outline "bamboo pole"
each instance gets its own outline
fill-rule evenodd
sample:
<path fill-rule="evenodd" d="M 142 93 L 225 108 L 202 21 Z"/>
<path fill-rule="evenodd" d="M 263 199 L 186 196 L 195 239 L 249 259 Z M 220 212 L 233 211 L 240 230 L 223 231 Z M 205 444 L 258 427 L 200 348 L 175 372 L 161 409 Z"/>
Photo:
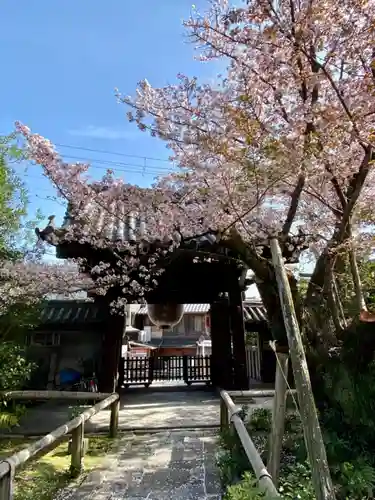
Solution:
<path fill-rule="evenodd" d="M 252 440 L 248 433 L 243 421 L 238 415 L 240 408 L 236 406 L 226 391 L 221 391 L 220 395 L 230 413 L 230 420 L 233 424 L 236 430 L 242 445 L 257 478 L 259 487 L 265 494 L 265 498 L 275 499 L 276 498 L 280 498 L 278 492 L 267 469 L 264 464 Z"/>
<path fill-rule="evenodd" d="M 7 461 L 0 462 L 0 488 L 3 479 L 9 472 L 9 464 L 15 469 L 35 457 L 45 454 L 56 446 L 64 436 L 71 432 L 89 419 L 101 410 L 106 408 L 119 398 L 118 394 L 114 393 L 105 399 L 99 402 L 94 406 L 86 410 L 77 417 L 62 425 L 29 446 L 8 458 Z"/>
<path fill-rule="evenodd" d="M 363 289 L 358 266 L 355 250 L 353 244 L 349 252 L 350 263 L 356 299 L 358 312 L 360 312 L 363 310 L 367 311 L 367 308 L 363 293 Z"/>
<path fill-rule="evenodd" d="M 84 445 L 84 422 L 82 421 L 72 432 L 71 455 L 71 461 L 70 472 L 73 477 L 77 477 L 81 473 L 82 469 L 82 464 Z"/>
<path fill-rule="evenodd" d="M 240 397 L 247 398 L 251 397 L 256 398 L 266 398 L 275 396 L 275 389 L 267 389 L 265 390 L 255 390 L 233 391 L 227 391 L 231 398 L 242 398 Z M 286 394 L 296 394 L 296 390 L 294 389 L 288 389 Z"/>
<path fill-rule="evenodd" d="M 316 500 L 335 500 L 335 495 L 319 421 L 312 391 L 310 378 L 305 354 L 294 306 L 291 292 L 283 261 L 281 250 L 277 238 L 272 238 L 270 243 L 273 263 L 275 271 L 289 347 L 298 399 L 306 446 L 312 473 L 312 480 L 316 497 Z"/>
<path fill-rule="evenodd" d="M 109 397 L 113 393 L 98 393 L 84 392 L 62 391 L 50 391 L 5 391 L 0 393 L 2 398 L 16 400 L 48 400 L 52 399 L 65 400 L 94 400 L 92 401 L 102 400 Z"/>
<path fill-rule="evenodd" d="M 2 462 L 3 463 L 7 470 L 5 474 L 1 477 L 0 478 L 0 500 L 12 500 L 13 478 L 12 467 L 10 463 L 6 460 Z"/>
<path fill-rule="evenodd" d="M 288 354 L 276 352 L 276 358 L 275 395 L 273 403 L 272 426 L 270 434 L 269 450 L 269 456 L 267 466 L 276 487 L 278 486 L 282 443 L 284 433 L 285 423 L 287 387 L 288 365 Z"/>
<path fill-rule="evenodd" d="M 227 430 L 229 426 L 228 409 L 222 397 L 220 397 L 220 430 L 222 431 Z"/>
<path fill-rule="evenodd" d="M 111 406 L 110 427 L 110 437 L 113 438 L 117 437 L 118 431 L 119 417 L 120 403 L 119 399 L 118 399 L 113 402 Z"/>
<path fill-rule="evenodd" d="M 340 316 L 338 320 L 342 327 L 346 328 L 347 324 L 343 307 L 337 285 L 337 281 L 333 271 L 332 272 L 331 280 L 332 286 L 332 291 L 335 302 L 339 312 Z M 310 249 L 314 255 L 317 261 L 319 259 L 320 253 L 317 248 L 313 245 L 311 245 Z M 300 276 L 310 277 L 311 279 L 311 274 L 309 275 L 301 273 L 300 272 Z"/>

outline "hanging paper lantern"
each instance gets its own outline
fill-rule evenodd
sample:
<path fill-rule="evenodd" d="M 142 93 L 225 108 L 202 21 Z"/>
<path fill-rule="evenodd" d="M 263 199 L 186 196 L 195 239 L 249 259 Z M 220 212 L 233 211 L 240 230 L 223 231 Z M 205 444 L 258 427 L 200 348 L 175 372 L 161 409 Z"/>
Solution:
<path fill-rule="evenodd" d="M 148 316 L 152 323 L 160 328 L 166 329 L 174 326 L 179 323 L 183 315 L 184 309 L 183 304 L 167 303 L 162 304 L 148 304 L 147 307 Z"/>

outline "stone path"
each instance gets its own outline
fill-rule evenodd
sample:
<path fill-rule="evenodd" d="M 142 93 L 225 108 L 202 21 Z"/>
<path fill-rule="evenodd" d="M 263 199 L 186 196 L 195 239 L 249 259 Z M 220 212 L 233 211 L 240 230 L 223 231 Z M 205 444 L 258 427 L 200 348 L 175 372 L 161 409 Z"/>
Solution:
<path fill-rule="evenodd" d="M 79 488 L 75 490 L 61 492 L 58 499 L 71 500 L 215 500 L 221 500 L 221 490 L 216 461 L 216 441 L 217 437 L 214 431 L 179 431 L 165 432 L 143 435 L 128 435 L 120 440 L 118 451 L 105 470 L 92 472 Z"/>
<path fill-rule="evenodd" d="M 147 389 L 142 388 L 132 388 L 121 394 L 119 418 L 119 430 L 125 431 L 149 428 L 163 428 L 208 425 L 216 426 L 220 423 L 219 408 L 219 397 L 210 390 L 198 390 L 194 388 L 184 388 L 177 390 L 173 388 L 166 390 L 155 389 L 151 387 Z M 12 429 L 11 434 L 32 435 L 43 435 L 62 425 L 69 419 L 73 407 L 72 403 L 51 401 L 30 409 L 20 422 L 19 426 Z M 104 431 L 109 428 L 110 410 L 102 410 L 85 424 L 85 432 Z"/>
<path fill-rule="evenodd" d="M 192 388 L 171 388 L 167 390 L 136 388 L 125 392 L 121 395 L 119 419 L 119 429 L 126 432 L 119 440 L 117 450 L 106 459 L 102 469 L 91 472 L 78 489 L 70 488 L 61 492 L 57 500 L 221 500 L 221 491 L 216 462 L 216 431 L 212 427 L 218 427 L 220 420 L 219 396 L 210 390 L 196 390 Z M 12 434 L 37 435 L 47 434 L 71 418 L 72 404 L 49 402 L 34 408 L 27 412 L 19 427 L 12 429 Z M 108 431 L 110 414 L 109 410 L 103 410 L 85 424 L 85 432 Z M 260 406 L 271 407 L 272 398 L 262 399 L 256 398 L 249 406 L 250 410 Z M 211 430 L 199 426 L 211 426 Z M 137 434 L 137 429 L 144 432 Z M 161 428 L 169 429 L 161 432 Z M 171 428 L 180 428 L 172 431 Z"/>

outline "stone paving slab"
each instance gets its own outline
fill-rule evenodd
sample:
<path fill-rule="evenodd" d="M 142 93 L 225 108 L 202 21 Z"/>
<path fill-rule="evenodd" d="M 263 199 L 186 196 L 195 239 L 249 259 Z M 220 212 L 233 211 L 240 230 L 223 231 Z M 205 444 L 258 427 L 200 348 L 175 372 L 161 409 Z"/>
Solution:
<path fill-rule="evenodd" d="M 120 440 L 116 456 L 111 466 L 100 474 L 96 472 L 89 474 L 87 478 L 77 490 L 68 492 L 62 492 L 61 498 L 72 500 L 202 500 L 221 500 L 221 489 L 218 471 L 216 467 L 216 444 L 217 436 L 214 431 L 191 431 L 187 430 L 127 436 Z"/>
<path fill-rule="evenodd" d="M 120 400 L 119 429 L 124 431 L 133 429 L 188 426 L 195 427 L 202 425 L 218 425 L 220 421 L 219 412 L 219 399 L 216 393 L 206 390 L 162 391 L 140 388 L 135 388 L 123 393 Z M 9 431 L 13 434 L 37 435 L 46 434 L 63 424 L 69 419 L 73 407 L 71 402 L 51 402 L 30 409 L 21 419 L 20 425 Z M 102 410 L 85 424 L 85 432 L 105 431 L 109 428 L 110 410 Z"/>

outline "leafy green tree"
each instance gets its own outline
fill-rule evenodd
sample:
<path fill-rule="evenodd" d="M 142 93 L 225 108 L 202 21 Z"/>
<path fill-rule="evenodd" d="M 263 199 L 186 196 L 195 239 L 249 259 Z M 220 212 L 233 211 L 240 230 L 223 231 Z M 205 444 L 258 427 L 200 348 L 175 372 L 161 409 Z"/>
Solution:
<path fill-rule="evenodd" d="M 0 137 L 0 264 L 3 268 L 10 261 L 16 262 L 25 258 L 30 244 L 28 234 L 32 224 L 26 222 L 28 197 L 25 187 L 21 180 L 15 173 L 11 163 L 22 159 L 22 153 L 14 143 L 15 136 Z M 24 347 L 24 339 L 26 331 L 38 322 L 39 305 L 24 303 L 17 300 L 10 304 L 0 313 L 0 391 L 21 389 L 30 377 L 34 366 L 27 359 Z M 10 404 L 3 397 L 0 401 L 0 427 L 16 425 L 19 415 L 23 410 L 22 406 Z"/>

